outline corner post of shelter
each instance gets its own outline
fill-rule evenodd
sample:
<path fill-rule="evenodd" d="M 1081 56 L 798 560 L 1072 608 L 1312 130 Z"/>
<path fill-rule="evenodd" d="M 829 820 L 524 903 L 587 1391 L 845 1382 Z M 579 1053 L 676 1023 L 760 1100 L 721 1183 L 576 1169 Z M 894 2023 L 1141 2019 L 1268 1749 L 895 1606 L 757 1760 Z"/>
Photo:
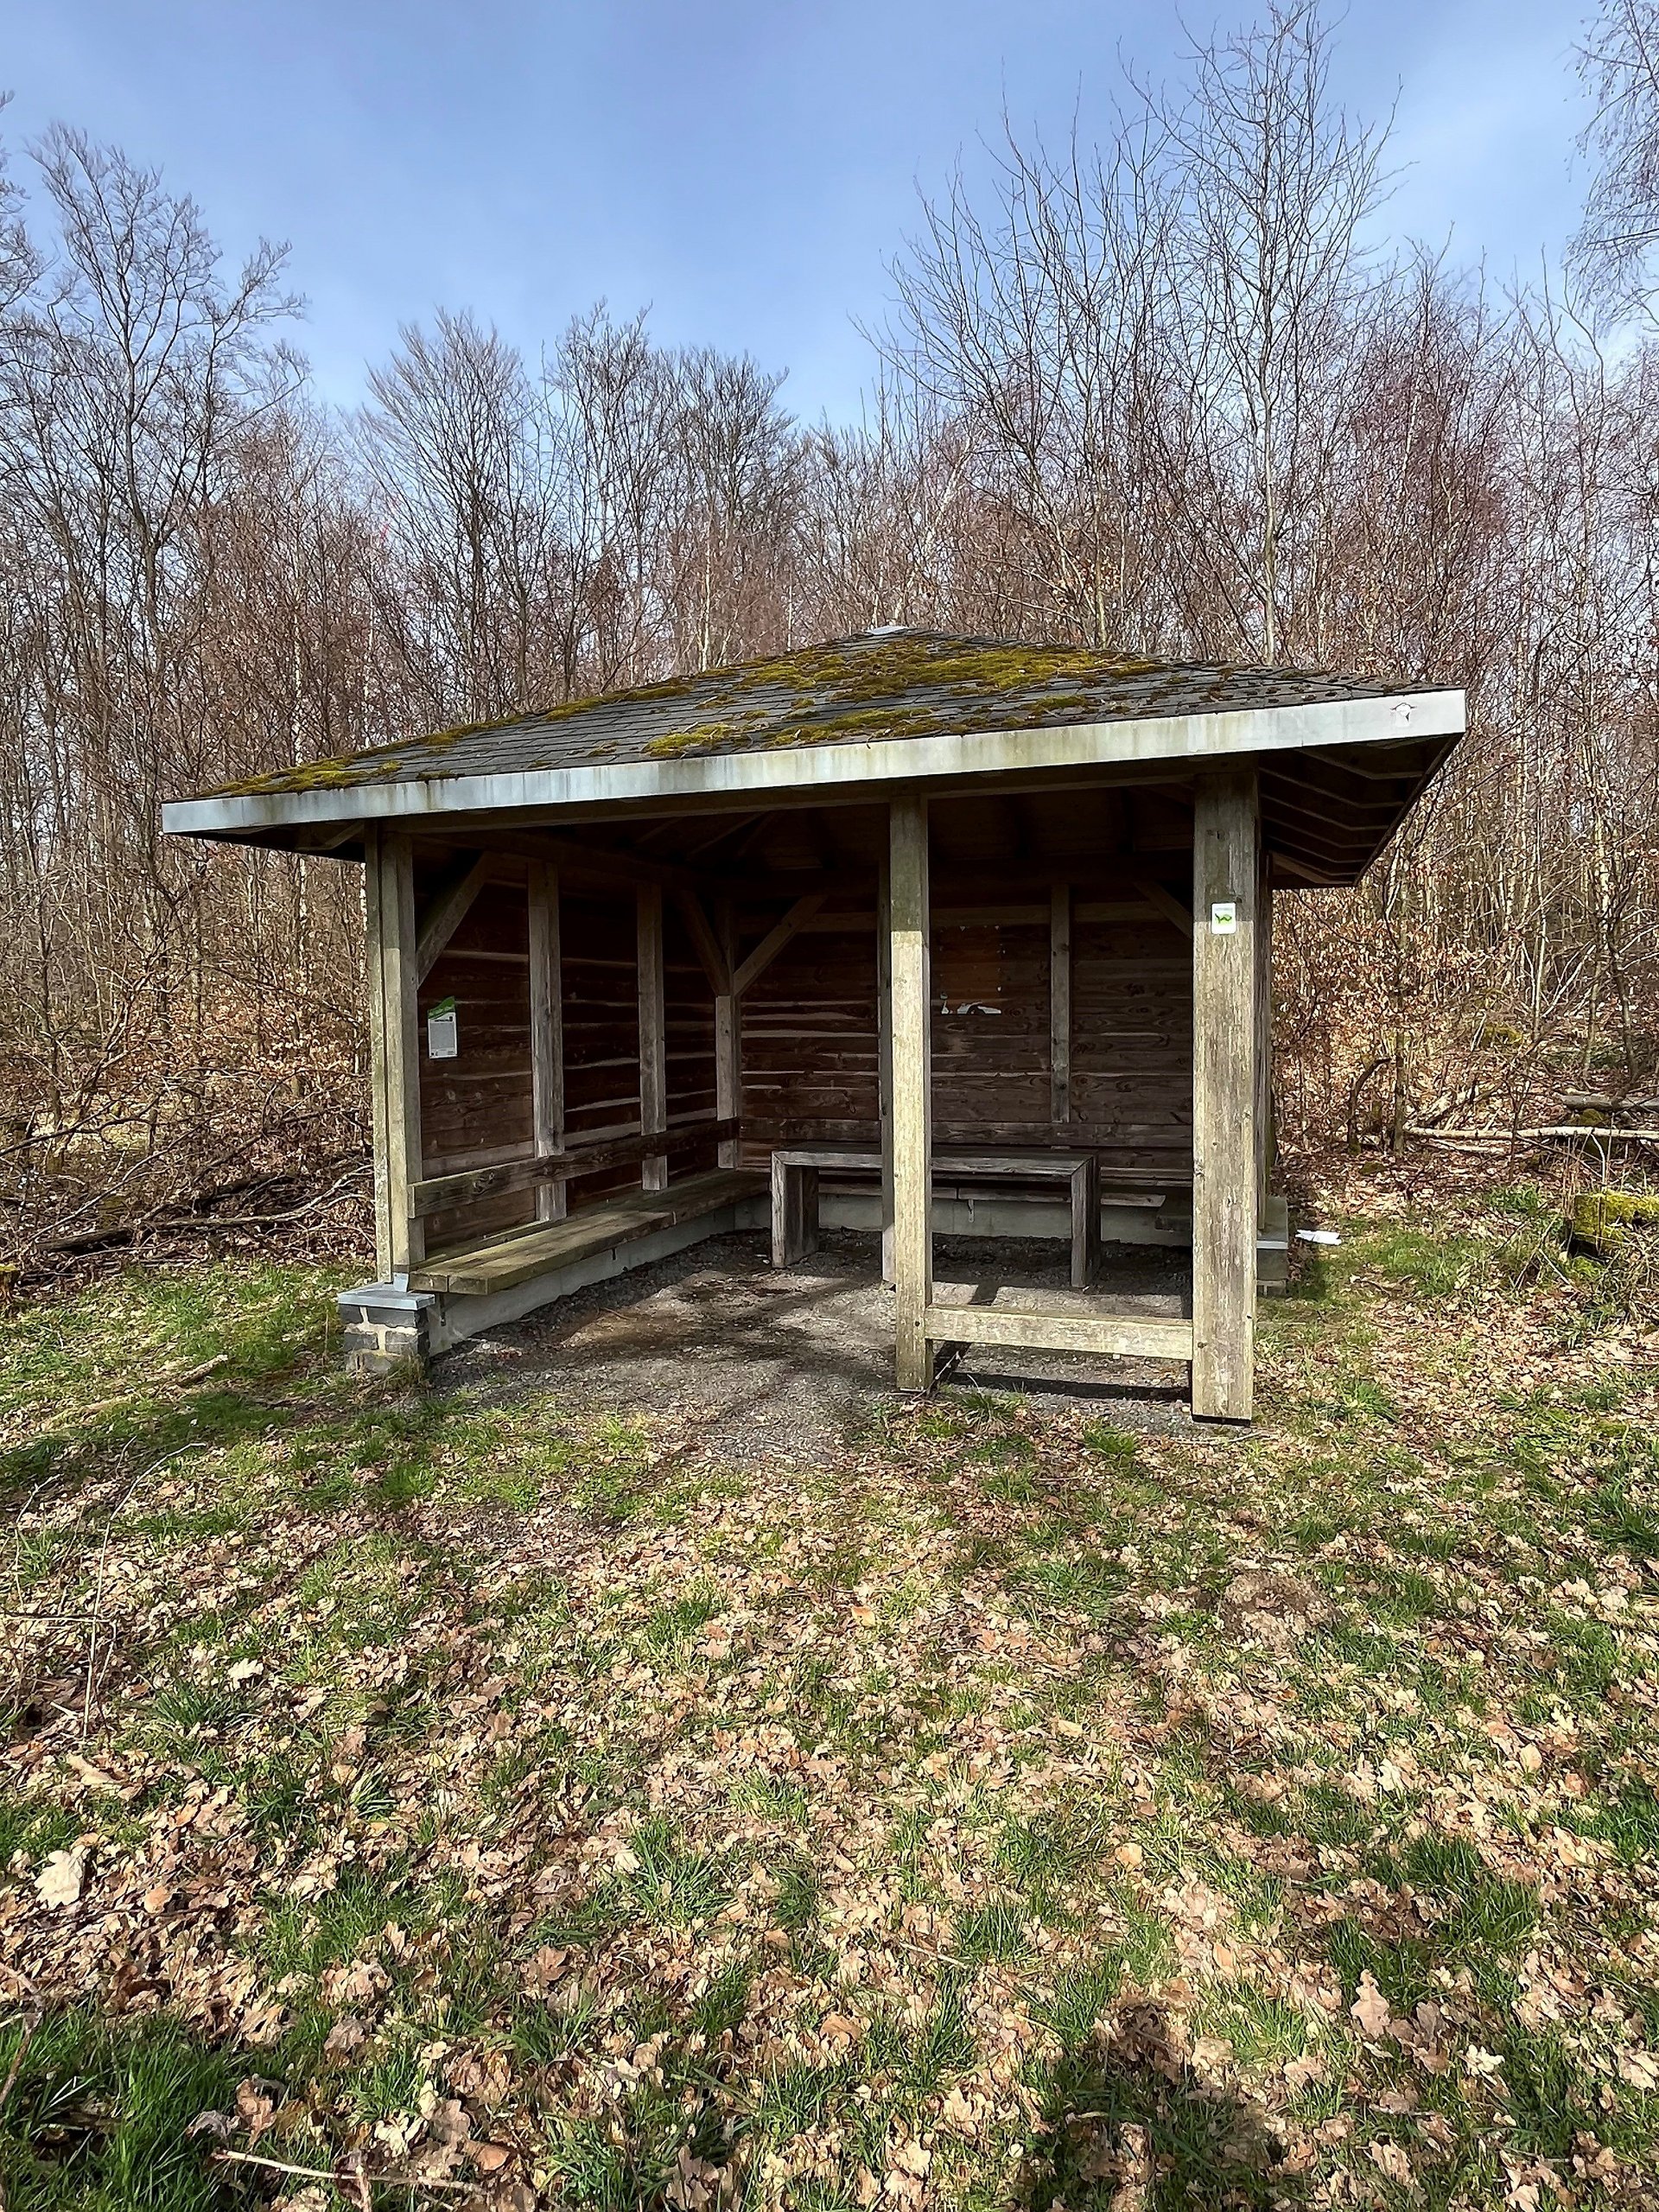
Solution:
<path fill-rule="evenodd" d="M 893 1283 L 893 1198 L 891 867 L 889 852 L 883 850 L 879 859 L 876 898 L 877 1033 L 878 1109 L 881 1162 L 881 1281 L 885 1286 Z"/>
<path fill-rule="evenodd" d="M 533 1139 L 537 1160 L 553 1158 L 563 1150 L 565 1110 L 560 890 L 557 871 L 544 861 L 530 862 L 527 893 L 528 948 L 530 963 L 529 1014 L 531 1071 Z M 560 1179 L 539 1183 L 536 1195 L 537 1219 L 550 1223 L 566 1217 L 568 1186 Z"/>
<path fill-rule="evenodd" d="M 890 1033 L 893 1244 L 896 1322 L 895 1375 L 899 1389 L 915 1391 L 931 1387 L 932 1359 L 927 1336 L 927 1313 L 931 1301 L 931 1116 L 930 919 L 928 804 L 924 797 L 894 798 L 891 805 L 888 896 L 888 1026 Z"/>
<path fill-rule="evenodd" d="M 424 1257 L 424 1227 L 414 1213 L 414 1192 L 423 1172 L 418 1036 L 416 930 L 412 849 L 408 838 L 376 829 L 365 839 L 365 949 L 372 1090 L 377 1263 L 382 1281 L 397 1281 Z"/>
<path fill-rule="evenodd" d="M 1258 1224 L 1265 1221 L 1277 1159 L 1273 1076 L 1273 1014 L 1272 994 L 1273 899 L 1269 856 L 1264 845 L 1259 855 L 1257 905 L 1255 925 L 1255 1091 Z"/>
<path fill-rule="evenodd" d="M 637 951 L 640 1127 L 642 1136 L 660 1135 L 667 1128 L 663 893 L 660 884 L 641 884 L 637 892 Z M 641 1168 L 641 1187 L 651 1192 L 665 1189 L 669 1179 L 666 1152 L 645 1157 Z"/>
<path fill-rule="evenodd" d="M 1248 1422 L 1252 1414 L 1259 1180 L 1257 1122 L 1261 1054 L 1258 1020 L 1262 884 L 1258 779 L 1253 767 L 1217 772 L 1198 779 L 1196 793 L 1193 855 L 1193 998 L 1192 1412 L 1196 1417 Z"/>

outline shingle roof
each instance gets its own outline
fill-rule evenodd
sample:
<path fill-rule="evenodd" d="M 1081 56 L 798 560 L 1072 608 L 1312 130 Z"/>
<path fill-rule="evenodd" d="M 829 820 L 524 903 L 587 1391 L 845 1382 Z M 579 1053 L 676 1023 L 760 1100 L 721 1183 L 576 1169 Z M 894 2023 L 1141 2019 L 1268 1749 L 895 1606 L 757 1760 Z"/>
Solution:
<path fill-rule="evenodd" d="M 279 770 L 213 794 L 230 797 L 541 772 L 898 738 L 937 736 L 1299 706 L 1388 696 L 1427 687 L 1363 680 L 1322 671 L 1160 662 L 1090 650 L 891 629 L 567 705 L 510 720 L 454 729 L 327 761 Z"/>

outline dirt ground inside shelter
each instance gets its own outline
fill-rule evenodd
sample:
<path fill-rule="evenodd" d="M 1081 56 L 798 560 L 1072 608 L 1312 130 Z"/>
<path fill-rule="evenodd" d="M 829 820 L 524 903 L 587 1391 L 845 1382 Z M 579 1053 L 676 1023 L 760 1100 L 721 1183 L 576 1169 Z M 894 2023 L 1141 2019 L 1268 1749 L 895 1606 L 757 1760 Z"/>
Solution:
<path fill-rule="evenodd" d="M 729 1234 L 586 1290 L 458 1347 L 439 1363 L 441 1388 L 473 1387 L 500 1403 L 555 1386 L 569 1405 L 668 1410 L 703 1430 L 707 1449 L 719 1453 L 760 1442 L 779 1454 L 817 1452 L 865 1423 L 875 1395 L 893 1391 L 893 1290 L 880 1282 L 877 1239 L 855 1231 L 825 1230 L 821 1249 L 786 1271 L 772 1268 L 763 1231 Z M 938 1237 L 935 1243 L 936 1283 L 975 1286 L 976 1301 L 1017 1288 L 1025 1300 L 1171 1318 L 1190 1312 L 1190 1263 L 1185 1252 L 1114 1244 L 1105 1246 L 1098 1285 L 1084 1300 L 1069 1287 L 1069 1247 L 1058 1241 Z M 1098 1404 L 1119 1427 L 1150 1433 L 1187 1426 L 1185 1369 L 1166 1363 L 978 1346 L 966 1349 L 942 1374 L 942 1391 L 1010 1389 L 1030 1394 L 1037 1405 Z"/>

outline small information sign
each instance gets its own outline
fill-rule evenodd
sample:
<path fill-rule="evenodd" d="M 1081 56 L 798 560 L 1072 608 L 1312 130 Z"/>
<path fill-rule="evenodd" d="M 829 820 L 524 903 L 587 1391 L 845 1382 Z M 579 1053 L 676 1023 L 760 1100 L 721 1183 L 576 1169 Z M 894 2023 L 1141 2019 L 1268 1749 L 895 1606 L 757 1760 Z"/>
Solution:
<path fill-rule="evenodd" d="M 448 996 L 433 1005 L 427 1014 L 427 1036 L 429 1057 L 433 1060 L 453 1059 L 458 1056 L 458 1041 L 456 1001 L 453 996 Z"/>
<path fill-rule="evenodd" d="M 1211 933 L 1218 935 L 1237 933 L 1237 912 L 1236 901 L 1213 902 L 1211 907 Z"/>

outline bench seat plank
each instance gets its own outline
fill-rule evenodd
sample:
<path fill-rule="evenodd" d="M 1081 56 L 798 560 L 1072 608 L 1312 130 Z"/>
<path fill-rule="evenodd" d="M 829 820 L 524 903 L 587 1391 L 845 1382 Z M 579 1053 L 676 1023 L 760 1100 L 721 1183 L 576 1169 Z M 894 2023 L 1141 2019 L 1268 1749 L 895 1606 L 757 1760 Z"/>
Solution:
<path fill-rule="evenodd" d="M 763 1194 L 767 1179 L 756 1171 L 715 1169 L 688 1179 L 661 1192 L 637 1192 L 608 1199 L 530 1234 L 503 1232 L 486 1242 L 432 1255 L 424 1265 L 410 1272 L 410 1289 L 482 1296 L 515 1287 L 545 1272 L 576 1262 L 650 1234 Z"/>

